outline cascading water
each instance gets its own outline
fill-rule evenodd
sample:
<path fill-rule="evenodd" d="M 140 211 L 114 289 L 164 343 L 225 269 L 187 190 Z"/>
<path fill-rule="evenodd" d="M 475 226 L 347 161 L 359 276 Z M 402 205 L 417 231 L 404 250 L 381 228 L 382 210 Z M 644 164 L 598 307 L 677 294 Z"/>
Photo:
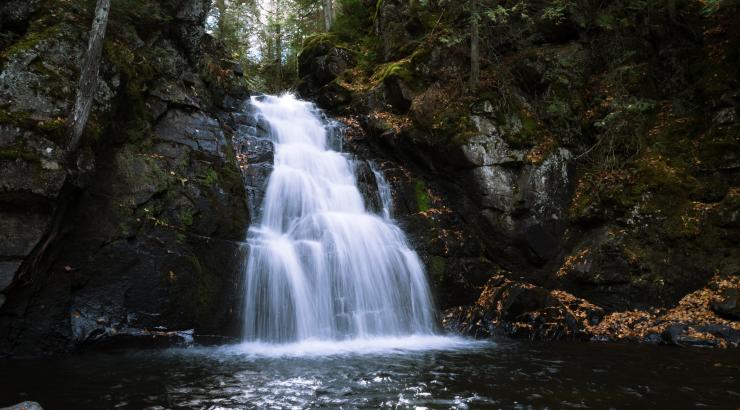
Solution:
<path fill-rule="evenodd" d="M 327 141 L 328 131 L 314 106 L 289 95 L 252 98 L 259 117 L 268 124 L 275 148 L 274 169 L 269 179 L 265 196 L 261 224 L 251 227 L 248 236 L 250 247 L 246 276 L 245 340 L 272 343 L 300 342 L 309 340 L 330 341 L 416 335 L 431 335 L 434 331 L 434 312 L 427 280 L 418 255 L 410 249 L 404 234 L 390 218 L 389 187 L 380 173 L 374 169 L 383 207 L 382 216 L 369 212 L 358 187 L 353 165 L 347 156 L 331 149 Z"/>

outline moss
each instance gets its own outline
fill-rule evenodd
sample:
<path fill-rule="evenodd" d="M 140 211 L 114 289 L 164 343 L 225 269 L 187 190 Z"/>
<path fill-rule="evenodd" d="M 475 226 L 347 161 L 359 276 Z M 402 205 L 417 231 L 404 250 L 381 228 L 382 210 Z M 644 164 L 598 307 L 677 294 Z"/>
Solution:
<path fill-rule="evenodd" d="M 31 50 L 42 41 L 53 37 L 59 33 L 59 26 L 53 26 L 40 31 L 33 31 L 29 32 L 22 38 L 4 50 L 0 54 L 0 62 L 7 60 L 16 55 Z"/>
<path fill-rule="evenodd" d="M 414 190 L 418 208 L 420 212 L 425 212 L 432 208 L 431 198 L 425 185 L 422 181 L 417 181 L 414 186 Z"/>
<path fill-rule="evenodd" d="M 9 125 L 38 132 L 54 142 L 62 145 L 67 141 L 68 131 L 67 125 L 65 119 L 61 118 L 50 119 L 43 121 L 37 121 L 32 118 L 30 113 L 21 111 L 16 112 L 0 109 L 0 125 Z"/>
<path fill-rule="evenodd" d="M 212 168 L 207 168 L 198 176 L 197 181 L 206 186 L 212 186 L 219 182 L 219 178 L 218 173 Z"/>
<path fill-rule="evenodd" d="M 318 47 L 323 46 L 329 48 L 333 47 L 338 46 L 338 41 L 333 33 L 318 33 L 310 36 L 305 39 L 304 43 L 299 55 L 303 55 L 312 54 Z"/>
<path fill-rule="evenodd" d="M 181 211 L 180 216 L 180 220 L 183 225 L 187 226 L 191 226 L 193 223 L 194 218 L 193 211 L 191 208 L 185 208 Z"/>
<path fill-rule="evenodd" d="M 219 278 L 209 269 L 203 268 L 198 258 L 193 255 L 190 259 L 197 275 L 196 301 L 197 305 L 197 322 L 203 323 L 213 317 L 213 313 L 218 304 L 218 298 Z"/>
<path fill-rule="evenodd" d="M 0 125 L 11 125 L 21 127 L 27 127 L 29 123 L 30 119 L 30 114 L 26 112 L 20 111 L 11 111 L 0 109 Z"/>
<path fill-rule="evenodd" d="M 0 147 L 0 160 L 7 160 L 12 161 L 20 158 L 26 161 L 31 162 L 39 162 L 40 160 L 39 156 L 35 153 L 27 148 L 20 145 L 11 145 L 13 146 Z"/>
<path fill-rule="evenodd" d="M 443 282 L 445 278 L 445 274 L 447 261 L 446 258 L 439 256 L 431 256 L 429 263 L 429 267 L 428 267 L 430 275 L 434 283 L 439 284 Z"/>
<path fill-rule="evenodd" d="M 539 124 L 534 115 L 527 111 L 522 109 L 517 115 L 502 118 L 499 115 L 499 123 L 504 125 L 501 127 L 504 129 L 503 138 L 509 143 L 512 148 L 531 148 L 543 140 L 543 132 Z"/>
<path fill-rule="evenodd" d="M 60 144 L 64 144 L 66 142 L 68 133 L 68 129 L 66 121 L 62 118 L 57 118 L 49 120 L 40 122 L 37 123 L 37 129 L 41 130 L 49 139 Z"/>
<path fill-rule="evenodd" d="M 410 68 L 410 58 L 400 60 L 380 65 L 375 71 L 371 78 L 374 83 L 378 84 L 390 78 L 399 78 L 405 81 L 411 81 L 413 78 L 413 74 Z"/>

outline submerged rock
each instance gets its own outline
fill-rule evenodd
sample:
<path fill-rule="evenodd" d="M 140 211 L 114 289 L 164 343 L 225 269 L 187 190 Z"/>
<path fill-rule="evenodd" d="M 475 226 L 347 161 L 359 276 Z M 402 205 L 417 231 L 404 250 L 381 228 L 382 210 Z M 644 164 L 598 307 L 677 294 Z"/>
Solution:
<path fill-rule="evenodd" d="M 31 401 L 24 401 L 24 402 L 13 405 L 8 407 L 0 408 L 0 410 L 43 410 L 43 408 L 39 403 Z"/>

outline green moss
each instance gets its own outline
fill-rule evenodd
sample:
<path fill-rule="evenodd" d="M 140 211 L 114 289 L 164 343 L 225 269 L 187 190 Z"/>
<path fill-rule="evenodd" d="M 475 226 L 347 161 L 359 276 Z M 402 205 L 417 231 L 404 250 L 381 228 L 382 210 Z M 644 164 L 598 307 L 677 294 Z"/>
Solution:
<path fill-rule="evenodd" d="M 198 177 L 198 181 L 202 184 L 206 186 L 212 186 L 219 182 L 219 178 L 218 174 L 213 168 L 206 168 Z"/>
<path fill-rule="evenodd" d="M 411 81 L 413 78 L 413 74 L 410 68 L 410 59 L 407 59 L 391 62 L 378 66 L 371 78 L 374 83 L 380 83 L 391 78 L 399 78 L 406 81 Z"/>
<path fill-rule="evenodd" d="M 39 156 L 35 153 L 27 148 L 20 145 L 11 145 L 13 146 L 0 147 L 0 160 L 7 160 L 12 161 L 20 158 L 26 161 L 31 162 L 36 162 L 40 161 Z"/>
<path fill-rule="evenodd" d="M 50 119 L 45 121 L 37 121 L 31 118 L 31 113 L 19 111 L 17 112 L 0 109 L 0 125 L 9 125 L 29 130 L 35 131 L 43 135 L 52 141 L 62 145 L 66 142 L 68 129 L 66 122 L 63 118 Z"/>
<path fill-rule="evenodd" d="M 37 123 L 37 129 L 41 130 L 50 139 L 55 142 L 62 144 L 67 140 L 68 129 L 67 124 L 65 120 L 61 118 L 57 118 Z"/>
<path fill-rule="evenodd" d="M 532 114 L 524 110 L 520 110 L 517 115 L 505 116 L 499 115 L 499 122 L 504 130 L 503 137 L 513 148 L 530 148 L 542 141 L 543 135 L 538 122 Z"/>
<path fill-rule="evenodd" d="M 438 284 L 443 282 L 445 277 L 446 265 L 447 261 L 446 258 L 439 256 L 431 256 L 428 269 L 433 282 Z"/>
<path fill-rule="evenodd" d="M 430 196 L 425 185 L 422 181 L 417 181 L 414 186 L 415 195 L 417 203 L 417 206 L 420 212 L 425 212 L 431 209 L 432 205 Z"/>
<path fill-rule="evenodd" d="M 332 47 L 337 45 L 337 40 L 334 34 L 330 33 L 322 32 L 324 33 L 317 33 L 310 36 L 305 39 L 301 53 L 308 52 L 312 50 L 321 45 L 327 45 Z"/>
<path fill-rule="evenodd" d="M 187 226 L 191 226 L 193 223 L 194 218 L 193 211 L 191 208 L 184 208 L 181 213 L 180 216 L 180 220 L 183 225 Z"/>
<path fill-rule="evenodd" d="M 196 300 L 197 308 L 197 322 L 203 323 L 213 316 L 214 311 L 218 305 L 218 290 L 219 280 L 216 276 L 213 271 L 203 267 L 199 259 L 195 256 L 190 256 L 189 259 L 197 276 Z"/>
<path fill-rule="evenodd" d="M 27 127 L 29 123 L 30 119 L 30 114 L 26 112 L 18 111 L 11 111 L 0 109 L 0 124 L 17 126 L 20 127 Z"/>
<path fill-rule="evenodd" d="M 42 41 L 54 37 L 60 31 L 58 26 L 53 26 L 40 31 L 34 31 L 28 32 L 25 36 L 15 43 L 4 50 L 0 54 L 0 61 L 7 60 L 16 55 L 31 50 Z"/>

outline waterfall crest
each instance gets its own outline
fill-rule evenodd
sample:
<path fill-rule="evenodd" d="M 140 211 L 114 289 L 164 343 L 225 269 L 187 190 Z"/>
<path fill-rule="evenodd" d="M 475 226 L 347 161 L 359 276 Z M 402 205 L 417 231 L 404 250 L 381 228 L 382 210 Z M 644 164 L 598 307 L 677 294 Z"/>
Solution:
<path fill-rule="evenodd" d="M 245 280 L 245 340 L 273 343 L 284 343 L 308 340 L 338 340 L 432 334 L 434 330 L 434 311 L 426 276 L 418 255 L 410 248 L 403 232 L 390 217 L 390 189 L 381 173 L 373 166 L 383 207 L 382 215 L 370 213 L 360 192 L 352 162 L 346 155 L 331 149 L 328 139 L 329 131 L 314 105 L 289 95 L 252 98 L 252 104 L 261 120 L 268 124 L 275 148 L 274 169 L 269 179 L 263 205 L 261 223 L 250 228 L 248 235 L 250 247 Z"/>

